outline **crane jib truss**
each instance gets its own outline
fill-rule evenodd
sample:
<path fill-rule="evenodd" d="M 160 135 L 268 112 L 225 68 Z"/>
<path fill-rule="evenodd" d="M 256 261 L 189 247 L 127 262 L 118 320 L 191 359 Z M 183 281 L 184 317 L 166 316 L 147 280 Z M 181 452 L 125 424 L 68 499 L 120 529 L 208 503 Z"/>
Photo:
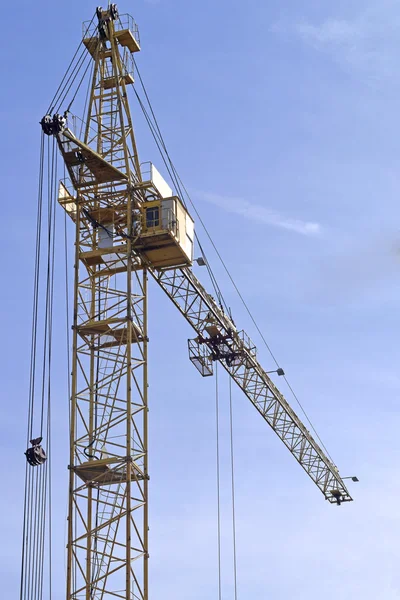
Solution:
<path fill-rule="evenodd" d="M 67 126 L 68 113 L 47 115 L 41 121 L 43 133 L 55 138 L 69 177 L 60 182 L 58 201 L 75 225 L 74 299 L 70 439 L 67 565 L 67 600 L 115 598 L 148 600 L 148 510 L 147 359 L 147 281 L 150 274 L 195 330 L 197 336 L 189 342 L 189 358 L 203 376 L 212 376 L 214 362 L 219 361 L 314 482 L 329 502 L 339 504 L 352 499 L 336 467 L 317 443 L 259 363 L 255 347 L 244 331 L 238 331 L 231 317 L 226 315 L 193 274 L 193 222 L 184 204 L 150 164 L 148 176 L 139 160 L 126 87 L 134 83 L 132 53 L 140 51 L 140 41 L 136 24 L 130 16 L 118 14 L 116 4 L 110 4 L 107 10 L 97 9 L 95 18 L 84 26 L 84 50 L 92 62 L 88 107 L 81 134 Z"/>
<path fill-rule="evenodd" d="M 210 344 L 211 339 L 207 330 L 211 324 L 218 329 L 218 336 L 222 345 L 229 348 L 227 356 L 218 359 L 233 379 L 246 395 L 329 501 L 335 503 L 352 499 L 336 467 L 322 450 L 256 359 L 253 346 L 248 344 L 249 339 L 244 332 L 238 333 L 231 319 L 224 314 L 221 309 L 203 287 L 190 269 L 185 269 L 151 272 L 155 279 L 195 330 L 204 344 L 208 343 L 213 347 L 215 343 Z M 191 346 L 193 358 L 202 359 L 210 370 L 209 355 L 194 354 L 197 343 Z M 226 358 L 233 355 L 232 361 Z"/>

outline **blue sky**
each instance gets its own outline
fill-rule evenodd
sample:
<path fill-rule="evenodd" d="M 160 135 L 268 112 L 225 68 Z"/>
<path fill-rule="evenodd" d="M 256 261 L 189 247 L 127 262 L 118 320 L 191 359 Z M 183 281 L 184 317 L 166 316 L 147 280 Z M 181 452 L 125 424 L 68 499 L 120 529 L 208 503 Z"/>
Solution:
<path fill-rule="evenodd" d="M 142 51 L 138 61 L 173 160 L 259 324 L 343 476 L 357 474 L 361 482 L 353 489 L 356 502 L 339 508 L 328 505 L 292 457 L 239 391 L 234 392 L 239 597 L 314 600 L 397 599 L 400 593 L 399 558 L 399 403 L 398 344 L 400 288 L 400 239 L 398 207 L 400 7 L 396 1 L 291 1 L 205 2 L 140 1 L 120 3 L 121 12 L 131 12 L 141 28 Z M 34 232 L 40 120 L 79 41 L 82 21 L 92 16 L 95 5 L 74 0 L 65 5 L 16 0 L 7 10 L 8 23 L 0 42 L 3 85 L 0 97 L 1 137 L 2 245 L 4 291 L 0 299 L 3 318 L 1 443 L 3 482 L 0 504 L 2 540 L 0 556 L 2 587 L 8 597 L 17 596 L 22 510 Z M 217 591 L 214 381 L 201 378 L 188 360 L 186 341 L 192 332 L 161 291 L 150 286 L 150 351 L 151 595 L 173 600 L 215 598 Z M 59 297 L 54 364 L 55 563 L 57 587 L 53 600 L 63 598 L 65 527 L 67 492 L 67 407 L 62 255 L 59 251 Z M 232 598 L 229 477 L 228 382 L 221 378 L 223 514 L 223 599 Z M 260 360 L 268 368 L 273 366 L 220 266 L 209 252 L 237 325 L 246 329 L 259 347 Z M 134 104 L 141 160 L 151 160 L 162 170 L 160 160 Z M 209 286 L 204 269 L 195 273 Z"/>

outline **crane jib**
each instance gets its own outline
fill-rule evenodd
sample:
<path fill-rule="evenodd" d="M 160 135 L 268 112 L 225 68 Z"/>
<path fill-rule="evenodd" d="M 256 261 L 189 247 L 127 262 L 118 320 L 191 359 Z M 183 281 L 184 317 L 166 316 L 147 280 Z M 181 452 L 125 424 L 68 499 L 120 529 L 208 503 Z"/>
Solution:
<path fill-rule="evenodd" d="M 219 356 L 214 353 L 213 360 L 218 360 L 249 399 L 321 491 L 329 502 L 337 504 L 353 500 L 336 467 L 326 455 L 258 362 L 252 349 L 247 347 L 244 341 L 248 336 L 240 337 L 231 319 L 225 315 L 213 299 L 206 291 L 189 268 L 171 270 L 151 271 L 154 278 L 188 321 L 199 336 L 195 341 L 212 347 L 219 344 L 212 344 L 212 336 L 208 331 L 215 336 L 223 350 Z"/>

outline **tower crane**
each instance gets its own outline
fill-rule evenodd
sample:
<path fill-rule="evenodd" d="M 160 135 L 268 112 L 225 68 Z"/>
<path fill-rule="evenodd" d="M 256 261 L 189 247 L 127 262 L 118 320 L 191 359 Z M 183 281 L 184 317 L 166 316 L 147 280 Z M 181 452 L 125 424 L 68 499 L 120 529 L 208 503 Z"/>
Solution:
<path fill-rule="evenodd" d="M 246 333 L 238 330 L 232 318 L 205 289 L 193 272 L 194 222 L 182 198 L 175 193 L 152 164 L 140 162 L 128 97 L 128 88 L 134 84 L 134 55 L 141 50 L 137 25 L 129 15 L 119 15 L 116 4 L 110 4 L 107 9 L 98 8 L 92 22 L 84 24 L 83 50 L 90 59 L 92 72 L 87 109 L 82 128 L 70 125 L 69 106 L 65 113 L 49 111 L 41 121 L 43 135 L 54 139 L 65 167 L 66 176 L 59 182 L 58 201 L 75 226 L 72 356 L 67 562 L 66 600 L 116 598 L 148 600 L 148 538 L 148 368 L 147 290 L 149 277 L 156 282 L 195 331 L 188 343 L 189 358 L 203 377 L 213 376 L 215 362 L 221 365 L 292 454 L 329 503 L 339 504 L 353 500 L 339 471 L 305 426 L 258 361 L 256 348 Z M 29 469 L 41 469 L 46 458 L 39 439 L 32 440 Z"/>

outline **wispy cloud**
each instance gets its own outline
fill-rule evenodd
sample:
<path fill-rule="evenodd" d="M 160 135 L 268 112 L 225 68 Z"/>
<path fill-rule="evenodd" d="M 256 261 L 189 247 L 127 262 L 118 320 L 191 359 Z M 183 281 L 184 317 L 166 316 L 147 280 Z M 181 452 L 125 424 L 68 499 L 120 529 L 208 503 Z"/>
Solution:
<path fill-rule="evenodd" d="M 347 45 L 353 45 L 357 39 L 359 39 L 364 35 L 360 27 L 359 23 L 340 20 L 330 19 L 317 26 L 306 22 L 300 22 L 294 26 L 295 31 L 306 41 L 320 45 L 332 44 Z"/>
<path fill-rule="evenodd" d="M 305 19 L 296 23 L 284 22 L 276 23 L 270 28 L 272 32 L 284 35 L 297 36 L 304 42 L 318 50 L 330 53 L 333 58 L 348 68 L 356 69 L 374 79 L 390 76 L 397 72 L 397 57 L 400 50 L 400 40 L 398 33 L 400 22 L 400 6 L 398 2 L 393 0 L 382 0 L 381 2 L 365 3 L 361 12 L 350 20 L 330 18 L 318 23 L 313 23 Z"/>
<path fill-rule="evenodd" d="M 242 198 L 227 196 L 211 193 L 202 192 L 197 195 L 202 199 L 219 207 L 231 213 L 237 214 L 261 225 L 265 225 L 283 229 L 307 236 L 314 236 L 322 233 L 322 228 L 320 224 L 316 222 L 305 221 L 298 219 L 289 218 L 273 210 L 258 204 L 251 203 Z"/>

